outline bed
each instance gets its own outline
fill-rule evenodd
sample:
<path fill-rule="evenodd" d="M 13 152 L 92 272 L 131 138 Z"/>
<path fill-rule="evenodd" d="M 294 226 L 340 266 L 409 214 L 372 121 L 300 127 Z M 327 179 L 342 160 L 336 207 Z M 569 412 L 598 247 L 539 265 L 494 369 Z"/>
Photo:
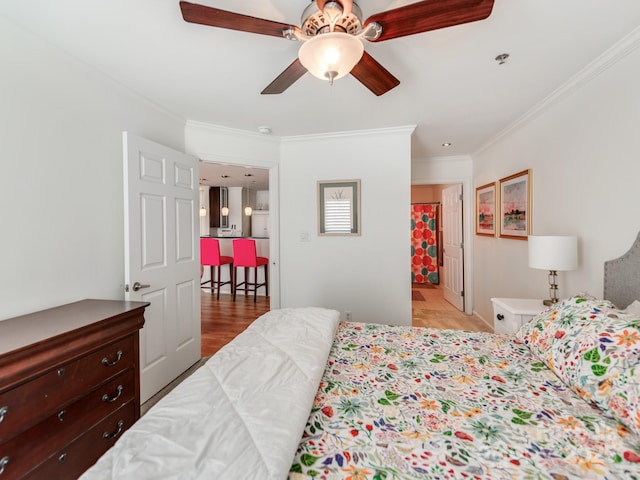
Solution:
<path fill-rule="evenodd" d="M 640 369 L 640 314 L 636 300 L 640 298 L 639 237 L 628 254 L 605 264 L 605 293 L 613 299 L 624 289 L 624 311 L 609 301 L 582 294 L 573 295 L 536 316 L 514 336 L 458 331 L 340 322 L 338 312 L 319 308 L 281 309 L 265 314 L 157 404 L 118 440 L 114 447 L 83 475 L 82 479 L 346 479 L 350 480 L 433 479 L 640 479 Z"/>

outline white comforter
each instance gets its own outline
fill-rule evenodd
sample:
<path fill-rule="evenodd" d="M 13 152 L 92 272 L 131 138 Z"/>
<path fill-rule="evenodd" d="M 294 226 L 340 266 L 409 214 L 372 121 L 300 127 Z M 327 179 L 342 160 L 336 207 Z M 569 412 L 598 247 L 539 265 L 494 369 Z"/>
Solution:
<path fill-rule="evenodd" d="M 320 381 L 339 320 L 339 312 L 318 308 L 275 310 L 264 315 L 164 398 L 126 432 L 108 452 L 82 476 L 82 480 L 129 479 L 209 479 L 213 480 L 268 479 L 281 480 L 286 478 L 308 417 Z"/>

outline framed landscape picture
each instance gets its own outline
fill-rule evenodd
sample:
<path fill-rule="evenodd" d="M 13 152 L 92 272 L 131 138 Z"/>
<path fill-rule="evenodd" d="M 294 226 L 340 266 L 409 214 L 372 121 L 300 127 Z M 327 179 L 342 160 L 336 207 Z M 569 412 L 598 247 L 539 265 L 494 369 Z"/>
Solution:
<path fill-rule="evenodd" d="M 500 179 L 499 183 L 500 187 L 499 196 L 500 194 L 500 231 L 499 236 L 502 238 L 509 238 L 526 240 L 531 230 L 531 170 L 526 170 L 510 176 Z"/>
<path fill-rule="evenodd" d="M 494 182 L 476 188 L 476 234 L 486 236 L 495 236 L 496 232 L 496 183 Z"/>

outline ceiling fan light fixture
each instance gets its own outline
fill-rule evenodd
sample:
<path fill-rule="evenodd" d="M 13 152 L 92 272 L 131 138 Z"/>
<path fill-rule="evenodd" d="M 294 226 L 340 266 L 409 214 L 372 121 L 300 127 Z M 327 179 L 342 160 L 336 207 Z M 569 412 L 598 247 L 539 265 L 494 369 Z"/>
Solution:
<path fill-rule="evenodd" d="M 340 3 L 335 1 L 330 1 L 325 3 L 324 8 L 324 13 L 329 19 L 330 23 L 334 24 L 343 14 L 344 9 Z"/>
<path fill-rule="evenodd" d="M 363 42 L 359 39 L 350 34 L 341 32 L 331 32 L 317 35 L 303 43 L 299 50 L 299 60 L 308 71 L 317 78 L 332 82 L 349 74 L 362 57 L 364 50 Z"/>

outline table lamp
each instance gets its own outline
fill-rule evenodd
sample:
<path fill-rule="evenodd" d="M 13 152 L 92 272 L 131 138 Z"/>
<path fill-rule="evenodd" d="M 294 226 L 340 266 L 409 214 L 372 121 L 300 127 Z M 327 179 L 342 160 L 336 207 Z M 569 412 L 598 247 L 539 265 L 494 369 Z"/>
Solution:
<path fill-rule="evenodd" d="M 548 280 L 549 282 L 549 294 L 551 298 L 543 301 L 544 305 L 551 305 L 558 302 L 557 291 L 558 291 L 557 280 L 557 272 L 575 270 L 578 264 L 577 251 L 577 237 L 573 236 L 528 236 L 528 251 L 529 267 L 537 269 L 549 270 Z"/>

